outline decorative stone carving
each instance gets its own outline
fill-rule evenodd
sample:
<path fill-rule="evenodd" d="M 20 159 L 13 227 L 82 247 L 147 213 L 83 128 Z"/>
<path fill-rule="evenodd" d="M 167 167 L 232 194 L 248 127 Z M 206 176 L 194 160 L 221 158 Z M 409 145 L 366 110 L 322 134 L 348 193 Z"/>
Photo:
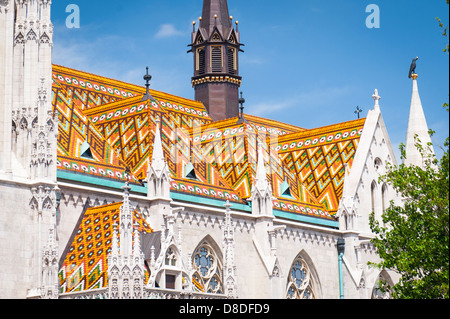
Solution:
<path fill-rule="evenodd" d="M 154 146 L 151 164 L 147 176 L 148 197 L 152 199 L 159 198 L 166 199 L 170 201 L 170 175 L 167 164 L 165 161 L 161 139 L 159 124 L 159 118 L 157 122 Z"/>
<path fill-rule="evenodd" d="M 228 298 L 233 299 L 238 299 L 237 284 L 237 277 L 235 261 L 234 262 L 235 254 L 235 241 L 234 236 L 235 228 L 233 220 L 231 216 L 231 206 L 228 200 L 225 205 L 226 209 L 225 218 L 222 225 L 223 233 L 223 245 L 224 257 L 223 280 L 225 286 L 224 292 Z"/>
<path fill-rule="evenodd" d="M 9 10 L 9 0 L 0 0 L 0 14 L 7 13 Z"/>
<path fill-rule="evenodd" d="M 273 201 L 272 190 L 268 182 L 267 177 L 267 173 L 264 160 L 263 151 L 263 147 L 261 143 L 259 143 L 258 148 L 258 154 L 257 169 L 256 173 L 255 182 L 252 188 L 251 194 L 252 208 L 252 214 L 256 216 L 260 216 L 273 217 Z"/>
<path fill-rule="evenodd" d="M 137 228 L 133 230 L 133 211 L 130 204 L 129 195 L 131 188 L 127 183 L 122 189 L 124 190 L 123 201 L 123 205 L 120 211 L 120 247 L 119 243 L 116 224 L 114 228 L 113 240 L 111 253 L 108 256 L 108 281 L 109 297 L 112 299 L 142 299 L 144 295 L 144 272 L 145 268 L 144 261 L 144 255 L 140 246 L 140 235 Z"/>
<path fill-rule="evenodd" d="M 36 211 L 41 214 L 45 211 L 53 211 L 54 203 L 55 203 L 54 192 L 50 186 L 40 185 L 31 189 L 32 193 L 32 198 L 30 204 L 31 209 Z"/>
<path fill-rule="evenodd" d="M 175 226 L 177 215 L 185 208 L 170 208 L 170 211 L 163 216 L 164 221 L 161 227 L 161 233 L 160 240 L 161 248 L 158 255 L 155 254 L 155 247 L 151 247 L 150 271 L 151 275 L 147 285 L 147 289 L 152 289 L 158 286 L 164 289 L 168 289 L 180 292 L 188 295 L 192 293 L 192 267 L 187 266 L 182 257 L 182 234 L 180 229 L 176 234 L 175 230 Z M 174 287 L 169 287 L 167 280 L 169 277 L 174 280 Z"/>
<path fill-rule="evenodd" d="M 44 247 L 42 255 L 42 274 L 41 297 L 43 299 L 58 299 L 59 291 L 58 264 L 58 256 L 59 258 L 58 247 L 55 237 L 55 229 L 53 225 L 49 230 L 49 233 L 47 245 Z"/>

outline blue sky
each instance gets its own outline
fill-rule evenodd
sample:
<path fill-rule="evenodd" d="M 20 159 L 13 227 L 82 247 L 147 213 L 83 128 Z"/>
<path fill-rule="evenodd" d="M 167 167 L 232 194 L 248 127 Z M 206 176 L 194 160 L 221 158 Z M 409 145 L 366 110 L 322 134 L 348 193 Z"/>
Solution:
<path fill-rule="evenodd" d="M 379 89 L 381 110 L 394 148 L 398 156 L 398 145 L 405 141 L 411 95 L 412 83 L 407 77 L 412 57 L 419 56 L 417 69 L 420 95 L 429 127 L 437 132 L 433 139 L 438 157 L 442 155 L 440 148 L 449 132 L 449 115 L 441 105 L 449 100 L 449 56 L 441 51 L 447 43 L 435 18 L 439 17 L 448 26 L 448 6 L 444 0 L 277 0 L 228 0 L 230 14 L 238 21 L 245 52 L 240 55 L 240 74 L 243 78 L 242 90 L 246 99 L 246 113 L 252 114 L 307 128 L 312 128 L 355 119 L 356 106 L 362 107 L 364 117 L 374 104 L 371 97 L 375 88 Z M 54 26 L 54 63 L 132 83 L 144 85 L 143 77 L 147 64 L 153 77 L 151 88 L 188 98 L 194 98 L 194 92 L 190 84 L 193 68 L 192 55 L 187 53 L 193 23 L 202 13 L 203 0 L 135 0 L 131 1 L 101 0 L 53 0 L 52 19 Z M 74 3 L 80 7 L 80 29 L 66 28 L 66 6 Z M 366 6 L 376 4 L 380 10 L 380 28 L 366 28 Z"/>

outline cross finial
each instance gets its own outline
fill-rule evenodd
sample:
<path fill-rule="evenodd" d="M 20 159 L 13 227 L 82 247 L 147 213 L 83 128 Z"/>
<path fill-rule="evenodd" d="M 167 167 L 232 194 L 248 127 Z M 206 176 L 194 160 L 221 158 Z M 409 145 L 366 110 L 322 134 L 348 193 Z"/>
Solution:
<path fill-rule="evenodd" d="M 356 109 L 357 110 L 353 113 L 357 114 L 358 118 L 359 120 L 360 118 L 360 114 L 363 110 L 359 108 L 361 107 L 357 106 Z"/>
<path fill-rule="evenodd" d="M 149 92 L 150 84 L 150 80 L 151 82 L 152 77 L 149 73 L 149 68 L 147 65 L 146 70 L 146 74 L 143 78 L 146 82 L 145 87 L 146 85 L 146 94 L 144 96 L 142 101 L 144 101 L 150 99 L 151 96 Z"/>
<path fill-rule="evenodd" d="M 374 91 L 374 95 L 373 93 L 372 97 L 375 101 L 375 108 L 378 108 L 379 106 L 379 101 L 381 98 L 378 93 L 378 91 L 376 88 Z"/>

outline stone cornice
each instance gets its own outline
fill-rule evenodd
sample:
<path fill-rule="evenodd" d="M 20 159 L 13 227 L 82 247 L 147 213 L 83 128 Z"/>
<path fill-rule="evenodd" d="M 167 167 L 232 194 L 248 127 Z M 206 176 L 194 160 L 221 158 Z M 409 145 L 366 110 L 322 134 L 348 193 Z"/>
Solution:
<path fill-rule="evenodd" d="M 192 85 L 193 87 L 200 84 L 209 83 L 229 83 L 237 85 L 240 87 L 242 83 L 241 77 L 236 77 L 228 75 L 218 74 L 219 75 L 215 75 L 209 74 L 211 75 L 205 75 L 200 77 L 196 77 L 192 79 Z"/>

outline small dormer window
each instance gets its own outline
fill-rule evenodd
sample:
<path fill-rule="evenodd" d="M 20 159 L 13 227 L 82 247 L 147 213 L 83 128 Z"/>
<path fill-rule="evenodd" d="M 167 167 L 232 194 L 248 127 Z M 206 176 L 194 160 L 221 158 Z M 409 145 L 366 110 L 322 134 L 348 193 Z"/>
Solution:
<path fill-rule="evenodd" d="M 188 163 L 185 167 L 185 177 L 189 179 L 193 179 L 197 180 L 197 178 L 194 167 L 192 163 Z"/>
<path fill-rule="evenodd" d="M 281 185 L 281 196 L 284 197 L 292 197 L 290 187 L 288 183 L 286 182 L 288 181 L 284 181 Z"/>
<path fill-rule="evenodd" d="M 94 160 L 94 158 L 89 144 L 86 140 L 80 147 L 80 157 L 86 159 L 90 160 Z"/>

